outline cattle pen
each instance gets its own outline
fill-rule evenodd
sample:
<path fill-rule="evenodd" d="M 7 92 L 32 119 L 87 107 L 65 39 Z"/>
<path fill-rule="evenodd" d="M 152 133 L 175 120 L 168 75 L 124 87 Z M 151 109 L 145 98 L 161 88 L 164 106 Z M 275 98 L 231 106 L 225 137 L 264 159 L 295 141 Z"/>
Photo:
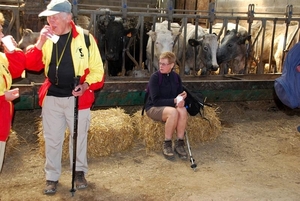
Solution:
<path fill-rule="evenodd" d="M 74 20 L 83 15 L 90 18 L 87 28 L 97 38 L 98 33 L 97 28 L 97 16 L 101 15 L 108 16 L 112 15 L 121 17 L 125 20 L 129 18 L 136 18 L 138 21 L 137 27 L 141 36 L 145 34 L 145 25 L 147 21 L 152 25 L 165 20 L 169 22 L 178 22 L 181 26 L 181 31 L 185 28 L 188 23 L 202 26 L 211 33 L 213 32 L 213 25 L 219 21 L 223 24 L 218 35 L 220 42 L 222 34 L 226 32 L 228 23 L 245 26 L 249 34 L 253 23 L 259 21 L 262 25 L 256 37 L 253 36 L 253 43 L 258 43 L 257 48 L 264 49 L 266 26 L 267 22 L 271 22 L 273 29 L 273 33 L 271 36 L 270 54 L 268 55 L 269 61 L 265 62 L 261 59 L 263 52 L 254 59 L 251 55 L 246 60 L 252 57 L 254 65 L 245 62 L 245 74 L 226 74 L 222 71 L 222 67 L 220 64 L 220 73 L 216 75 L 209 74 L 200 76 L 195 73 L 189 74 L 184 74 L 185 53 L 178 62 L 179 66 L 179 71 L 184 83 L 192 92 L 197 93 L 202 92 L 207 98 L 206 102 L 247 101 L 274 100 L 276 97 L 273 86 L 274 80 L 282 74 L 276 71 L 277 66 L 273 64 L 273 54 L 275 32 L 277 24 L 283 24 L 285 28 L 282 55 L 282 60 L 293 44 L 299 41 L 299 35 L 300 13 L 293 13 L 293 5 L 286 5 L 282 12 L 256 12 L 254 4 L 250 4 L 246 7 L 244 12 L 240 12 L 216 10 L 215 6 L 215 2 L 209 2 L 208 9 L 202 10 L 175 9 L 172 1 L 168 1 L 166 7 L 156 7 L 152 6 L 140 7 L 131 6 L 129 2 L 122 0 L 119 4 L 107 6 L 102 4 L 92 3 L 81 3 L 81 1 L 72 1 Z M 106 76 L 105 84 L 98 94 L 94 105 L 107 107 L 114 106 L 142 105 L 146 86 L 149 79 L 149 74 L 145 76 L 126 76 L 123 74 L 119 76 Z M 37 73 L 26 72 L 26 76 L 14 81 L 13 87 L 19 87 L 21 97 L 15 103 L 16 110 L 39 108 L 38 101 L 37 92 L 43 81 L 43 72 Z M 20 13 L 24 14 L 24 7 L 14 5 L 0 4 L 0 10 L 12 11 L 12 17 L 5 34 L 12 34 L 12 28 L 16 26 L 15 30 L 19 30 L 22 26 L 20 22 Z M 125 47 L 123 51 L 123 57 L 126 54 L 130 56 L 136 65 L 134 71 L 139 72 L 144 70 L 143 52 L 141 50 L 138 55 L 132 55 Z M 291 37 L 290 37 L 289 27 L 296 24 L 296 28 Z M 148 68 L 150 74 L 155 71 L 151 62 Z M 141 37 L 139 45 L 143 48 L 143 37 Z M 265 63 L 270 63 L 266 73 L 265 67 Z M 183 44 L 183 53 L 186 49 L 186 44 Z M 17 38 L 20 37 L 19 32 L 16 33 Z M 111 10 L 102 10 L 101 8 L 109 9 Z M 39 19 L 43 25 L 43 19 Z M 152 30 L 155 30 L 155 26 L 152 26 Z M 183 32 L 183 38 L 187 34 Z M 124 62 L 122 66 L 124 69 Z"/>

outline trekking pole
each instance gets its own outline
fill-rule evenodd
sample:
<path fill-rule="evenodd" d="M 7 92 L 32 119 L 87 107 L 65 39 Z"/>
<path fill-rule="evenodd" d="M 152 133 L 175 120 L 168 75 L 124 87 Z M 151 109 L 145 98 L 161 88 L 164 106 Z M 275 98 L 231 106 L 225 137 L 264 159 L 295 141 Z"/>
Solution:
<path fill-rule="evenodd" d="M 76 168 L 76 159 L 77 145 L 78 127 L 78 96 L 75 96 L 74 106 L 74 119 L 73 142 L 73 155 L 72 172 L 72 187 L 70 191 L 72 194 L 73 197 L 76 190 L 74 187 L 75 178 Z M 78 76 L 74 78 L 74 90 L 76 86 L 79 85 L 80 76 Z"/>
<path fill-rule="evenodd" d="M 197 165 L 195 162 L 195 161 L 192 156 L 191 148 L 188 137 L 187 132 L 186 130 L 185 132 L 185 136 L 188 150 L 190 158 L 191 166 L 191 167 L 195 172 Z"/>

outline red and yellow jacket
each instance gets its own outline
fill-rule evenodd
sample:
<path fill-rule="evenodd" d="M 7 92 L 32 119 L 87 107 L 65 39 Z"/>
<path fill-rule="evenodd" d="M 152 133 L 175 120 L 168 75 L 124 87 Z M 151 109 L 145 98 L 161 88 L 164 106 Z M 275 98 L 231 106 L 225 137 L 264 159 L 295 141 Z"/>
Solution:
<path fill-rule="evenodd" d="M 91 107 L 95 99 L 93 91 L 102 88 L 104 83 L 104 70 L 103 65 L 98 47 L 94 38 L 91 34 L 89 34 L 90 44 L 89 49 L 86 47 L 85 42 L 83 29 L 75 25 L 73 21 L 71 22 L 72 28 L 72 32 L 71 53 L 73 61 L 75 76 L 81 76 L 80 83 L 87 82 L 89 85 L 89 89 L 85 91 L 83 95 L 79 97 L 79 109 L 86 109 Z M 46 79 L 39 91 L 39 103 L 41 107 L 43 105 L 43 101 L 48 89 L 51 84 L 47 77 L 53 47 L 53 43 L 51 40 L 47 40 L 43 46 L 42 51 L 34 47 L 30 49 L 26 52 L 26 70 L 39 71 L 43 69 L 46 77 Z M 84 57 L 79 57 L 77 52 L 81 47 L 83 52 Z"/>
<path fill-rule="evenodd" d="M 25 68 L 25 59 L 26 59 L 24 54 L 21 50 L 17 49 L 14 52 L 10 53 L 0 53 L 0 112 L 1 116 L 0 121 L 0 141 L 6 141 L 10 132 L 11 124 L 13 113 L 13 106 L 12 102 L 6 100 L 5 97 L 5 91 L 8 91 L 11 87 L 12 83 L 12 79 L 20 77 L 22 73 Z"/>

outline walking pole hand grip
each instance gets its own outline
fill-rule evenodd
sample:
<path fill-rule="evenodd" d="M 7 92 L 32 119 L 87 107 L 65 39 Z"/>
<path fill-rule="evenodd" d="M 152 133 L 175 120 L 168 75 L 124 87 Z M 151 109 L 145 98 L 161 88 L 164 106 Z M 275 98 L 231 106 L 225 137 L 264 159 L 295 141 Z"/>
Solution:
<path fill-rule="evenodd" d="M 74 91 L 77 92 L 80 91 L 80 88 L 77 89 L 76 88 L 80 84 L 80 76 L 74 77 L 74 83 L 73 84 L 75 85 L 73 86 Z M 75 89 L 76 89 L 76 90 Z"/>

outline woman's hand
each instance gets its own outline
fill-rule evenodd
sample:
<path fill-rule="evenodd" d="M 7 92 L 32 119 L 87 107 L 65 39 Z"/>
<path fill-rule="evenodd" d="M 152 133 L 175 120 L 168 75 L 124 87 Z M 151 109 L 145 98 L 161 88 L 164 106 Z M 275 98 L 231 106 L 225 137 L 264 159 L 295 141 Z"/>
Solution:
<path fill-rule="evenodd" d="M 176 104 L 176 107 L 184 107 L 185 106 L 185 102 L 184 99 L 182 100 Z"/>
<path fill-rule="evenodd" d="M 14 88 L 16 89 L 12 89 L 4 92 L 5 94 L 5 99 L 8 101 L 12 101 L 19 97 L 19 88 Z"/>
<path fill-rule="evenodd" d="M 178 95 L 175 99 L 176 107 L 184 107 L 185 102 L 183 96 L 181 95 L 182 93 Z"/>
<path fill-rule="evenodd" d="M 187 97 L 187 93 L 184 91 L 178 95 L 182 96 L 183 100 L 184 99 Z"/>

